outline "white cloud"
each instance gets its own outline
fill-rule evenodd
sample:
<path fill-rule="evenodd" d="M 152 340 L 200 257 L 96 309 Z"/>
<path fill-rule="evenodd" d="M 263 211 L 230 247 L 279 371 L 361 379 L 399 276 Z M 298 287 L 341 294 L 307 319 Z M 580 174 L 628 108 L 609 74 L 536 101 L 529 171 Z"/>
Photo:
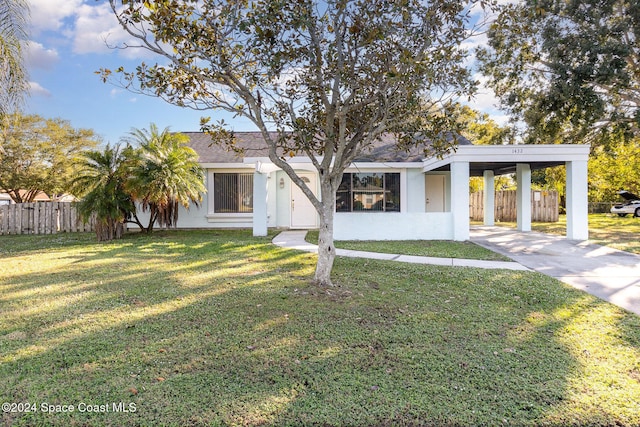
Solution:
<path fill-rule="evenodd" d="M 31 34 L 40 41 L 44 32 L 48 36 L 62 37 L 64 42 L 71 45 L 73 53 L 79 54 L 100 53 L 110 53 L 114 51 L 109 47 L 120 46 L 125 43 L 136 45 L 132 37 L 121 28 L 108 3 L 91 0 L 28 0 L 31 8 Z M 150 56 L 149 54 L 138 49 L 131 48 L 119 51 L 120 56 L 130 59 L 137 59 Z"/>
<path fill-rule="evenodd" d="M 54 64 L 58 62 L 59 58 L 57 50 L 45 48 L 42 44 L 34 41 L 30 41 L 27 47 L 25 58 L 26 62 L 28 68 L 36 68 L 48 70 L 52 68 Z"/>
<path fill-rule="evenodd" d="M 30 6 L 31 28 L 34 35 L 50 30 L 55 31 L 60 30 L 65 24 L 65 19 L 73 16 L 78 8 L 83 2 L 83 0 L 28 0 Z"/>
<path fill-rule="evenodd" d="M 115 47 L 121 47 L 124 45 L 137 45 L 141 44 L 122 29 L 111 9 L 106 3 L 96 5 L 82 5 L 76 12 L 75 28 L 73 39 L 73 50 L 76 54 L 99 53 L 111 53 Z M 119 55 L 128 59 L 137 59 L 150 57 L 151 53 L 139 48 L 126 48 L 118 51 Z"/>
<path fill-rule="evenodd" d="M 83 5 L 76 11 L 75 32 L 73 43 L 73 49 L 74 53 L 82 54 L 89 53 L 105 53 L 110 51 L 108 44 L 113 46 L 122 42 L 129 37 L 120 27 L 113 13 L 107 4 L 102 4 L 94 6 Z"/>
<path fill-rule="evenodd" d="M 38 83 L 36 82 L 31 81 L 29 82 L 30 90 L 30 94 L 34 96 L 51 97 L 51 92 L 43 87 Z"/>

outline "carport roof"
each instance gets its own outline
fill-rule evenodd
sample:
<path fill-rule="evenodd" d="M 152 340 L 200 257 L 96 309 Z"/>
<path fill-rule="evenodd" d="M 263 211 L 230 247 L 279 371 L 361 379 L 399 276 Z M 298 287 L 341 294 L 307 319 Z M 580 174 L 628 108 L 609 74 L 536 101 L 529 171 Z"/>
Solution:
<path fill-rule="evenodd" d="M 552 145 L 504 145 L 496 146 L 490 145 L 458 146 L 456 151 L 449 154 L 441 159 L 435 158 L 423 160 L 423 172 L 440 171 L 449 171 L 452 162 L 468 162 L 470 176 L 482 176 L 484 171 L 491 170 L 497 175 L 515 173 L 517 164 L 529 164 L 532 170 L 541 169 L 564 164 L 569 161 L 588 161 L 590 145 L 566 144 L 556 144 Z"/>

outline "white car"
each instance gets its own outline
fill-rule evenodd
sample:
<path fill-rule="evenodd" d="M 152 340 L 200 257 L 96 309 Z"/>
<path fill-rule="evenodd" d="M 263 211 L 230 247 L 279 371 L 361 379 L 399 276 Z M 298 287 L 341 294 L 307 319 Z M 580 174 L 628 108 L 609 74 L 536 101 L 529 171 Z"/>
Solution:
<path fill-rule="evenodd" d="M 618 215 L 622 217 L 626 216 L 627 214 L 631 214 L 635 217 L 640 217 L 640 197 L 634 194 L 627 191 L 619 191 L 618 193 L 621 197 L 625 199 L 625 203 L 615 205 L 611 208 L 610 212 Z"/>

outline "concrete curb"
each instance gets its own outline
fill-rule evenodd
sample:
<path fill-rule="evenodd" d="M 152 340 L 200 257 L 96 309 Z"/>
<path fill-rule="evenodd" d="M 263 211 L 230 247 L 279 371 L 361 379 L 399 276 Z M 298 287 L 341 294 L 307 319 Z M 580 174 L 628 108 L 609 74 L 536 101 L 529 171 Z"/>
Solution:
<path fill-rule="evenodd" d="M 462 267 L 468 267 L 488 269 L 505 269 L 519 271 L 530 271 L 528 268 L 516 262 L 494 261 L 448 258 L 429 257 L 371 252 L 340 249 L 336 249 L 337 256 L 383 260 L 417 264 Z M 307 230 L 290 230 L 282 232 L 275 237 L 272 242 L 277 246 L 285 248 L 299 250 L 312 253 L 317 253 L 318 247 L 305 241 Z"/>

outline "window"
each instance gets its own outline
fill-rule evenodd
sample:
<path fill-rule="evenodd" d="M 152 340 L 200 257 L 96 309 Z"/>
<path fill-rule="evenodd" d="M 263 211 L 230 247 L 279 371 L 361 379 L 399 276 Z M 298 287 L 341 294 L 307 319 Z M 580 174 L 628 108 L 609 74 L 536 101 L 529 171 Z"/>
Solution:
<path fill-rule="evenodd" d="M 336 212 L 400 212 L 400 173 L 345 173 L 336 194 Z"/>
<path fill-rule="evenodd" d="M 253 213 L 253 174 L 249 173 L 214 173 L 214 213 Z"/>

